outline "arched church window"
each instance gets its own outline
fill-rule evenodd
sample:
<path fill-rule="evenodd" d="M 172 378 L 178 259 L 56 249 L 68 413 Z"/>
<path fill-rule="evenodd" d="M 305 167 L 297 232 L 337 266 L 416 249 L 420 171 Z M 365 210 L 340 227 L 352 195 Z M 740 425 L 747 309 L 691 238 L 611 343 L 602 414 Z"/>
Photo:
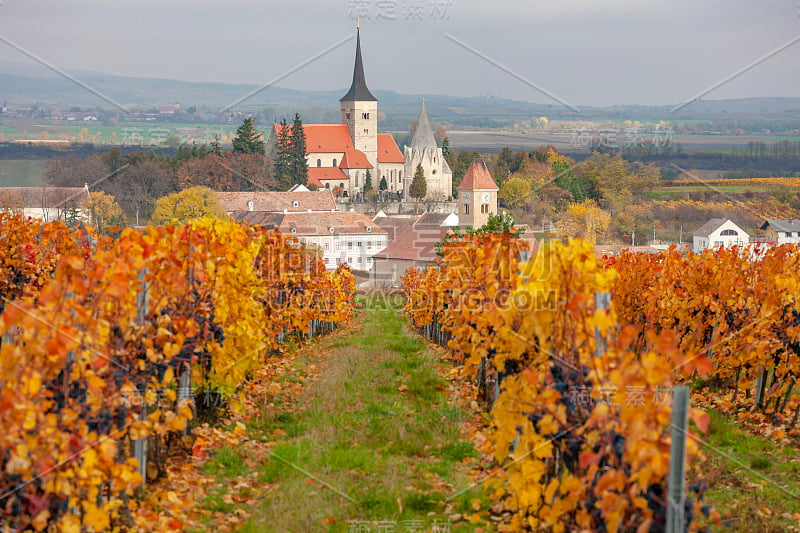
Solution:
<path fill-rule="evenodd" d="M 332 165 L 334 167 L 338 166 L 337 163 L 337 159 L 335 158 L 333 158 Z"/>
<path fill-rule="evenodd" d="M 321 167 L 321 159 L 317 159 L 317 166 L 318 168 Z"/>
<path fill-rule="evenodd" d="M 329 183 L 325 183 L 325 189 L 330 189 L 330 185 Z"/>
<path fill-rule="evenodd" d="M 433 176 L 434 175 L 436 174 L 436 170 L 434 168 L 432 171 Z"/>
<path fill-rule="evenodd" d="M 723 230 L 721 233 L 722 236 L 736 236 L 739 234 L 734 230 L 730 229 L 725 229 L 727 230 Z"/>

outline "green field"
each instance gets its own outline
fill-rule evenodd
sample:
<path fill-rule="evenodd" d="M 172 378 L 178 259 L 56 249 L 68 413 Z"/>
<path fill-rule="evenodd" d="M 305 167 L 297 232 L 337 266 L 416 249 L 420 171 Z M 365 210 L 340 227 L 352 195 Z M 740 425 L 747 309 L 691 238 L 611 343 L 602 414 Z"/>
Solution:
<path fill-rule="evenodd" d="M 229 143 L 238 125 L 179 124 L 147 122 L 123 123 L 116 126 L 106 126 L 99 122 L 72 122 L 60 121 L 56 123 L 45 124 L 37 123 L 19 123 L 12 126 L 0 126 L 0 130 L 6 139 L 41 139 L 45 131 L 49 140 L 66 140 L 74 142 L 91 142 L 95 144 L 129 144 L 162 145 L 168 137 L 175 136 L 179 138 L 181 143 L 207 144 L 213 141 L 215 136 L 219 136 L 223 144 Z"/>
<path fill-rule="evenodd" d="M 45 160 L 0 160 L 0 186 L 37 186 L 41 185 L 41 177 L 42 171 L 47 161 Z"/>

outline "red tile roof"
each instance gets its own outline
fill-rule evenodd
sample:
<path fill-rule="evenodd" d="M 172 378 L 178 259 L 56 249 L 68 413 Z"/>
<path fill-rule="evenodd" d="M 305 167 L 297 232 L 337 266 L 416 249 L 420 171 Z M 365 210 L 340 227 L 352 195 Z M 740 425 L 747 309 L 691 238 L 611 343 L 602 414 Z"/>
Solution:
<path fill-rule="evenodd" d="M 313 211 L 330 211 L 336 209 L 335 200 L 330 190 L 322 190 L 318 191 L 302 191 L 288 192 L 266 191 L 240 192 L 216 192 L 221 207 L 225 212 L 244 211 L 250 211 L 249 202 L 253 203 L 252 211 L 267 212 L 282 212 L 286 210 L 290 212 L 307 212 L 309 209 Z M 298 206 L 294 208 L 294 202 L 297 202 Z"/>
<path fill-rule="evenodd" d="M 373 168 L 367 159 L 365 154 L 359 150 L 353 149 L 346 151 L 339 165 L 340 168 L 347 169 L 364 169 Z"/>
<path fill-rule="evenodd" d="M 329 213 L 290 213 L 285 215 L 279 227 L 282 232 L 289 233 L 294 229 L 296 235 L 365 234 L 386 235 L 386 231 L 376 224 L 364 213 L 356 212 L 331 212 Z M 333 234 L 329 231 L 333 228 Z"/>
<path fill-rule="evenodd" d="M 310 167 L 308 170 L 308 185 L 315 185 L 319 187 L 324 187 L 320 180 L 347 180 L 348 178 L 340 168 L 336 167 Z"/>
<path fill-rule="evenodd" d="M 381 227 L 387 231 L 389 240 L 390 242 L 402 233 L 415 224 L 416 217 L 383 216 L 374 218 L 374 222 L 381 226 Z"/>
<path fill-rule="evenodd" d="M 235 220 L 265 227 L 267 229 L 277 229 L 285 216 L 282 212 L 278 213 L 273 212 L 253 211 L 235 211 L 232 216 Z"/>
<path fill-rule="evenodd" d="M 420 227 L 408 226 L 400 229 L 396 237 L 384 249 L 373 256 L 377 259 L 396 259 L 433 262 L 437 259 L 435 244 L 444 240 L 445 236 L 453 229 L 448 227 Z"/>
<path fill-rule="evenodd" d="M 473 160 L 462 181 L 458 186 L 456 190 L 499 190 L 488 169 L 483 158 Z"/>
<path fill-rule="evenodd" d="M 303 127 L 306 137 L 306 150 L 310 153 L 342 153 L 353 148 L 349 130 L 347 125 L 337 124 L 305 124 Z M 280 132 L 281 124 L 274 124 L 276 133 Z M 288 123 L 287 128 L 292 127 Z"/>
<path fill-rule="evenodd" d="M 404 157 L 391 134 L 385 133 L 379 133 L 377 136 L 378 162 L 382 163 L 404 163 Z"/>
<path fill-rule="evenodd" d="M 232 214 L 235 220 L 261 225 L 273 229 L 278 229 L 284 233 L 301 236 L 344 235 L 386 235 L 386 231 L 376 224 L 365 214 L 358 212 L 344 212 L 288 213 L 276 213 L 241 211 L 237 211 Z M 331 234 L 330 228 L 334 228 Z"/>
<path fill-rule="evenodd" d="M 19 195 L 22 199 L 25 208 L 56 208 L 61 207 L 65 209 L 70 207 L 74 204 L 76 208 L 83 208 L 88 200 L 88 195 L 86 189 L 82 187 L 0 187 L 0 196 L 9 193 Z"/>

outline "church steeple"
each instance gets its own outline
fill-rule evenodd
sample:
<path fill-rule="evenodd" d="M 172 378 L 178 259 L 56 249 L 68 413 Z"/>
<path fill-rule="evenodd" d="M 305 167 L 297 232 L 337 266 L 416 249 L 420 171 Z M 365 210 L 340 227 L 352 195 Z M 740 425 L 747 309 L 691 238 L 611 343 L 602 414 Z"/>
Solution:
<path fill-rule="evenodd" d="M 436 149 L 437 145 L 433 132 L 430 125 L 424 100 L 423 101 L 419 116 L 414 130 L 412 135 L 411 144 L 411 149 L 419 149 L 423 150 L 427 148 Z"/>
<path fill-rule="evenodd" d="M 366 85 L 362 59 L 360 41 L 360 27 L 357 30 L 357 41 L 355 63 L 352 84 L 347 94 L 340 99 L 340 101 L 378 101 L 371 93 Z"/>

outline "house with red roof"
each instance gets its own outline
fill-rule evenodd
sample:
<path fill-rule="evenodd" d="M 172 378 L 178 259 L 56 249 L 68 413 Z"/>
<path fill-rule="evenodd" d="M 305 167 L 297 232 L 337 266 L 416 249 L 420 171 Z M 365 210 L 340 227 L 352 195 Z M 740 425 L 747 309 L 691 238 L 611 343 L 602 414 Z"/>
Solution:
<path fill-rule="evenodd" d="M 216 194 L 223 211 L 230 215 L 237 211 L 272 212 L 325 212 L 336 211 L 336 204 L 332 192 L 328 190 L 311 191 L 306 190 L 282 191 L 241 191 L 229 192 L 217 191 Z"/>
<path fill-rule="evenodd" d="M 304 124 L 308 168 L 308 185 L 324 189 L 338 189 L 336 197 L 350 197 L 362 192 L 369 174 L 373 190 L 377 190 L 382 179 L 386 179 L 389 191 L 402 191 L 404 163 L 404 157 L 390 133 L 378 133 L 378 111 L 377 100 L 366 86 L 361 50 L 359 29 L 357 36 L 355 63 L 352 84 L 347 94 L 340 99 L 340 124 Z M 276 156 L 281 124 L 273 124 L 266 141 L 267 154 L 274 160 Z"/>
<path fill-rule="evenodd" d="M 233 218 L 238 221 L 259 225 L 269 229 L 277 229 L 307 245 L 316 245 L 321 250 L 326 268 L 330 270 L 336 269 L 339 264 L 346 264 L 353 270 L 368 272 L 373 268 L 373 257 L 387 246 L 388 232 L 363 213 L 335 211 L 329 212 L 275 212 L 242 210 L 233 212 Z"/>

